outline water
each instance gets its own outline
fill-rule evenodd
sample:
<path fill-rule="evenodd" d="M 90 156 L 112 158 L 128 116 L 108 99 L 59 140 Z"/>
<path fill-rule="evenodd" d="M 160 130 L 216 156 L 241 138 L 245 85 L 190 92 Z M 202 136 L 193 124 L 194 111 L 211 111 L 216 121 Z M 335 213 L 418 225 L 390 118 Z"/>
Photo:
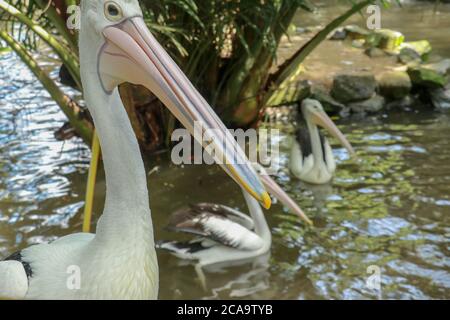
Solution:
<path fill-rule="evenodd" d="M 283 127 L 279 173 L 276 179 L 300 205 L 315 222 L 315 228 L 305 228 L 296 217 L 277 204 L 266 214 L 273 233 L 273 245 L 268 266 L 252 265 L 230 268 L 221 273 L 207 274 L 208 291 L 203 291 L 197 279 L 194 268 L 165 253 L 159 253 L 161 298 L 211 298 L 340 299 L 361 298 L 365 299 L 390 298 L 450 298 L 450 147 L 450 114 L 427 111 L 421 111 L 339 120 L 339 126 L 355 147 L 359 159 L 350 159 L 342 148 L 334 146 L 339 169 L 332 186 L 313 187 L 305 185 L 293 178 L 285 168 L 290 144 L 290 126 Z M 82 210 L 90 151 L 77 139 L 63 142 L 56 141 L 52 133 L 64 123 L 64 117 L 33 77 L 14 55 L 8 53 L 0 58 L 0 257 L 35 243 L 46 242 L 81 229 Z M 197 166 L 177 167 L 171 164 L 167 154 L 162 154 L 148 162 L 150 198 L 157 239 L 182 238 L 163 229 L 169 213 L 191 202 L 206 201 L 221 203 L 245 210 L 239 188 L 217 168 Z M 368 266 L 375 266 L 381 273 L 381 291 L 367 287 Z M 104 176 L 100 173 L 96 191 L 95 220 L 101 211 L 104 199 Z M 427 29 L 424 38 L 431 38 L 432 29 Z"/>
<path fill-rule="evenodd" d="M 403 0 L 401 8 L 395 5 L 387 9 L 381 6 L 381 27 L 400 31 L 405 35 L 406 41 L 429 40 L 434 48 L 434 55 L 449 56 L 450 50 L 448 43 L 450 36 L 450 19 L 448 19 L 450 12 L 450 5 L 441 3 L 436 8 L 436 12 L 434 5 L 426 1 L 420 2 Z M 348 1 L 344 0 L 314 0 L 312 1 L 318 10 L 313 14 L 298 14 L 294 20 L 294 23 L 299 26 L 311 26 L 324 25 L 332 21 L 339 13 L 342 13 L 349 9 Z M 346 24 L 357 24 L 364 27 L 366 26 L 366 18 L 356 14 L 347 21 Z"/>

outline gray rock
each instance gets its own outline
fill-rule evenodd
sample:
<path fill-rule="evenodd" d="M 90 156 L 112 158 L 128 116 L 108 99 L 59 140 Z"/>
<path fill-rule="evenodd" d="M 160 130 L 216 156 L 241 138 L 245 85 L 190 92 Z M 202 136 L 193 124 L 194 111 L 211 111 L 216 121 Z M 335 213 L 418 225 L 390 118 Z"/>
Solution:
<path fill-rule="evenodd" d="M 361 73 L 359 74 L 345 74 L 337 75 L 334 79 L 333 85 L 331 90 L 331 94 L 333 98 L 340 102 L 345 103 L 355 101 L 359 101 L 368 99 L 372 97 L 375 93 L 377 86 L 375 78 L 372 74 L 368 73 Z"/>
<path fill-rule="evenodd" d="M 411 95 L 407 95 L 401 99 L 390 101 L 390 102 L 386 104 L 386 108 L 389 109 L 397 109 L 395 108 L 405 109 L 413 107 L 414 103 L 414 99 Z"/>
<path fill-rule="evenodd" d="M 295 31 L 298 34 L 306 34 L 316 32 L 322 29 L 322 26 L 308 26 L 304 27 L 297 27 Z"/>
<path fill-rule="evenodd" d="M 305 28 L 301 27 L 297 27 L 296 32 L 297 34 L 301 34 L 306 33 L 309 31 Z"/>
<path fill-rule="evenodd" d="M 425 68 L 433 70 L 440 74 L 445 76 L 450 74 L 450 59 L 445 59 L 438 62 L 424 65 L 422 66 Z"/>
<path fill-rule="evenodd" d="M 385 104 L 385 98 L 381 96 L 377 95 L 375 95 L 375 96 L 369 99 L 362 101 L 350 103 L 349 106 L 353 113 L 374 113 L 378 112 L 384 108 Z"/>
<path fill-rule="evenodd" d="M 365 52 L 366 55 L 372 58 L 382 57 L 386 56 L 386 52 L 381 49 L 375 47 L 371 47 L 366 49 Z"/>
<path fill-rule="evenodd" d="M 432 89 L 429 91 L 431 100 L 434 107 L 438 109 L 445 110 L 450 110 L 450 87 L 446 87 L 448 88 L 438 88 Z"/>
<path fill-rule="evenodd" d="M 339 30 L 338 28 L 330 38 L 330 40 L 341 41 L 346 39 L 347 35 L 347 31 L 345 29 L 341 28 Z"/>
<path fill-rule="evenodd" d="M 320 101 L 323 106 L 325 110 L 325 111 L 333 113 L 333 112 L 337 112 L 337 113 L 341 112 L 346 109 L 347 109 L 345 105 L 340 103 L 333 98 L 324 87 L 320 86 L 316 86 L 312 88 L 311 93 L 311 98 Z"/>
<path fill-rule="evenodd" d="M 398 57 L 399 62 L 406 65 L 415 64 L 420 64 L 422 61 L 421 55 L 418 53 L 413 49 L 406 47 L 401 49 L 399 54 Z"/>
<path fill-rule="evenodd" d="M 402 43 L 400 47 L 401 50 L 407 48 L 408 48 L 415 51 L 419 56 L 423 57 L 428 54 L 432 51 L 432 47 L 429 41 L 425 40 L 419 40 L 421 41 L 406 42 Z"/>
<path fill-rule="evenodd" d="M 356 39 L 352 41 L 352 46 L 355 48 L 360 49 L 364 48 L 365 42 L 365 40 L 363 39 Z"/>
<path fill-rule="evenodd" d="M 401 99 L 409 94 L 412 88 L 412 83 L 409 76 L 407 72 L 399 71 L 389 71 L 382 74 L 378 77 L 378 86 L 381 94 L 386 97 L 392 99 Z"/>

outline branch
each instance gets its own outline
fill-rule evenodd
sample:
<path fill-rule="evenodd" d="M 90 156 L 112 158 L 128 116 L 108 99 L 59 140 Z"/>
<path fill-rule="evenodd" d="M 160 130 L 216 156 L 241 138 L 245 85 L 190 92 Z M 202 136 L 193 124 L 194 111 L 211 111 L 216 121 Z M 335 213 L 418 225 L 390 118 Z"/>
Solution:
<path fill-rule="evenodd" d="M 65 19 L 60 14 L 64 15 L 65 12 L 58 13 L 54 6 L 50 6 L 47 11 L 46 14 L 48 18 L 52 23 L 61 36 L 67 41 L 70 48 L 76 53 L 78 49 L 76 36 L 68 30 Z M 45 8 L 48 0 L 34 0 L 41 8 Z M 76 1 L 70 0 L 72 1 L 66 1 L 66 7 L 69 3 L 76 4 Z"/>

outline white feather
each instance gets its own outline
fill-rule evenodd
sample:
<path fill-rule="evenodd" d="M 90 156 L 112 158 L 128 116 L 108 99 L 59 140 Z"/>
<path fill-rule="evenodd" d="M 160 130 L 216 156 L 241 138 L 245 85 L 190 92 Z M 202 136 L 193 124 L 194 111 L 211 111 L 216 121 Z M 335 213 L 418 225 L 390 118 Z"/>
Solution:
<path fill-rule="evenodd" d="M 24 268 L 21 262 L 17 261 L 2 261 L 0 264 L 0 299 L 24 299 L 28 290 L 28 279 Z"/>
<path fill-rule="evenodd" d="M 328 171 L 331 175 L 334 175 L 336 168 L 336 164 L 332 149 L 327 139 L 325 138 L 324 144 L 325 150 L 325 155 Z"/>
<path fill-rule="evenodd" d="M 222 219 L 214 216 L 210 216 L 203 224 L 205 229 L 215 235 L 220 239 L 224 239 L 228 242 L 234 247 L 240 250 L 245 250 L 252 251 L 257 250 L 263 246 L 264 242 L 258 235 L 239 224 L 227 219 Z"/>
<path fill-rule="evenodd" d="M 205 237 L 198 238 L 188 243 L 167 242 L 160 245 L 160 248 L 168 250 L 176 256 L 182 259 L 197 260 L 198 262 L 196 269 L 199 267 L 209 267 L 218 265 L 225 266 L 229 266 L 253 261 L 254 258 L 259 257 L 268 253 L 271 245 L 271 233 L 259 203 L 253 197 L 243 190 L 244 195 L 254 227 L 254 231 L 248 229 L 243 225 L 222 216 L 208 214 L 196 216 L 192 221 L 194 225 L 198 225 L 205 235 Z"/>
<path fill-rule="evenodd" d="M 336 165 L 332 150 L 326 138 L 324 142 L 326 165 L 323 161 L 316 163 L 316 162 L 312 153 L 305 158 L 302 157 L 301 147 L 297 141 L 294 141 L 291 148 L 290 163 L 290 170 L 296 177 L 303 181 L 314 184 L 319 184 L 328 183 L 332 178 L 336 169 Z"/>

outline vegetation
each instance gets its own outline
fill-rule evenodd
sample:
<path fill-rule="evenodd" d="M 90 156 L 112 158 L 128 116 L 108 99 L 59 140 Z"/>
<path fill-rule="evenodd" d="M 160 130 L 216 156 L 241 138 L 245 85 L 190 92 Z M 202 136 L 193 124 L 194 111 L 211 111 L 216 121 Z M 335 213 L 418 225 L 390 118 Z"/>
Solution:
<path fill-rule="evenodd" d="M 288 92 L 287 88 L 295 78 L 303 61 L 328 34 L 352 15 L 374 1 L 349 1 L 352 5 L 350 9 L 327 26 L 275 71 L 276 53 L 281 39 L 288 29 L 297 10 L 314 10 L 307 0 L 242 1 L 200 0 L 146 0 L 141 2 L 148 26 L 226 123 L 231 126 L 247 127 L 255 125 L 266 106 L 288 101 L 282 97 Z M 93 129 L 88 112 L 66 96 L 59 85 L 46 74 L 32 56 L 33 51 L 42 51 L 41 41 L 59 58 L 72 79 L 74 87 L 81 88 L 76 33 L 66 28 L 67 7 L 80 2 L 75 0 L 53 0 L 48 8 L 46 0 L 19 1 L 15 0 L 0 0 L 0 23 L 4 24 L 0 36 L 26 63 L 67 116 L 71 125 L 86 142 L 90 141 Z M 153 151 L 166 144 L 171 132 L 176 126 L 176 121 L 151 93 L 140 87 L 123 85 L 120 91 L 139 141 L 145 149 Z M 295 95 L 286 98 L 295 100 Z"/>

